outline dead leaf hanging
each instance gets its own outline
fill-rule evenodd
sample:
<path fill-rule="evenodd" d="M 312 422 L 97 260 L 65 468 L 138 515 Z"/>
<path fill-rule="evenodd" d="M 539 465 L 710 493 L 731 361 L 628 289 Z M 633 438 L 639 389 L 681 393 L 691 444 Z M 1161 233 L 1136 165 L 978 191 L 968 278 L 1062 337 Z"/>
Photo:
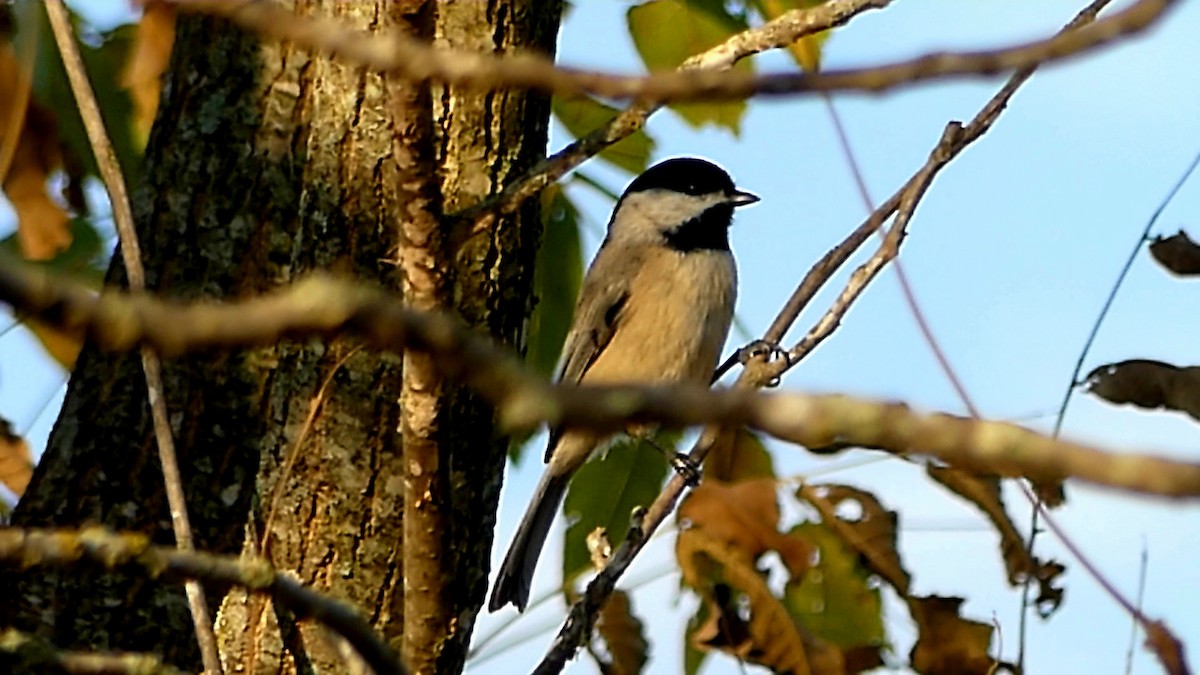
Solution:
<path fill-rule="evenodd" d="M 1155 237 L 1149 247 L 1150 254 L 1162 267 L 1174 274 L 1181 276 L 1191 276 L 1200 274 L 1200 246 L 1191 240 L 1184 231 L 1180 230 L 1177 234 L 1167 237 Z"/>
<path fill-rule="evenodd" d="M 1086 391 L 1114 404 L 1128 404 L 1147 409 L 1163 408 L 1184 413 L 1200 422 L 1200 366 L 1180 367 L 1154 360 L 1134 359 L 1117 363 L 1102 365 L 1092 370 L 1085 379 Z"/>

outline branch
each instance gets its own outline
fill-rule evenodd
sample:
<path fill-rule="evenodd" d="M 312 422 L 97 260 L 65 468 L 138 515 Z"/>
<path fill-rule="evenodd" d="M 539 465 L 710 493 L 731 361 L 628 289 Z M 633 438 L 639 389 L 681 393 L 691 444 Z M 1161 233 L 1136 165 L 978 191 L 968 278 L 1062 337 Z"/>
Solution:
<path fill-rule="evenodd" d="M 604 126 L 577 140 L 537 164 L 507 186 L 502 192 L 459 214 L 459 218 L 474 222 L 473 232 L 490 231 L 493 213 L 506 214 L 514 212 L 524 201 L 604 149 L 641 129 L 652 114 L 662 108 L 661 104 L 638 102 L 622 112 Z M 791 10 L 759 27 L 738 33 L 717 46 L 687 59 L 679 67 L 679 71 L 707 68 L 715 70 L 727 70 L 740 60 L 750 55 L 788 46 L 804 37 L 847 24 L 850 20 L 869 9 L 883 9 L 893 0 L 830 0 L 811 8 Z"/>
<path fill-rule="evenodd" d="M 762 75 L 720 71 L 709 68 L 654 73 L 646 76 L 622 75 L 558 66 L 545 57 L 528 53 L 499 56 L 433 47 L 395 32 L 369 35 L 334 22 L 297 16 L 268 2 L 205 0 L 175 0 L 178 9 L 221 16 L 259 34 L 284 39 L 419 83 L 435 82 L 482 90 L 525 89 L 565 95 L 588 94 L 613 99 L 653 101 L 660 103 L 705 100 L 734 100 L 757 96 L 783 96 L 809 92 L 850 90 L 880 92 L 903 84 L 953 77 L 991 75 L 1077 55 L 1148 28 L 1179 0 L 1140 0 L 1125 10 L 1083 29 L 1000 49 L 963 52 L 935 52 L 910 60 L 870 67 L 813 73 L 781 73 Z"/>
<path fill-rule="evenodd" d="M 18 565 L 22 568 L 70 565 L 84 561 L 109 569 L 125 566 L 139 567 L 150 578 L 164 576 L 169 579 L 201 579 L 240 586 L 252 591 L 269 594 L 275 601 L 290 608 L 300 618 L 312 618 L 322 622 L 347 640 L 377 674 L 401 675 L 408 672 L 395 653 L 350 605 L 321 594 L 278 572 L 264 558 L 223 556 L 151 545 L 147 537 L 139 533 L 119 533 L 97 527 L 78 530 L 63 530 L 7 528 L 0 530 L 0 561 Z"/>
<path fill-rule="evenodd" d="M 110 292 L 97 296 L 81 286 L 60 282 L 41 271 L 25 272 L 0 264 L 0 298 L 59 327 L 80 330 L 100 348 L 126 351 L 143 345 L 170 355 L 204 348 L 265 346 L 284 338 L 354 334 L 375 348 L 400 353 L 407 349 L 427 352 L 445 375 L 459 378 L 494 405 L 503 428 L 520 431 L 544 422 L 613 432 L 634 423 L 660 422 L 672 426 L 713 425 L 731 427 L 745 425 L 785 441 L 812 447 L 841 443 L 876 447 L 895 453 L 929 455 L 961 467 L 1005 475 L 1057 480 L 1068 477 L 1127 491 L 1176 498 L 1200 498 L 1200 465 L 1145 455 L 1110 453 L 1075 443 L 1059 441 L 1015 425 L 946 415 L 915 413 L 905 404 L 870 401 L 837 395 L 767 394 L 745 389 L 713 391 L 696 385 L 591 387 L 551 384 L 528 370 L 516 356 L 443 314 L 411 310 L 386 292 L 317 275 L 261 297 L 233 303 L 201 302 L 185 305 L 165 302 L 144 295 Z"/>
<path fill-rule="evenodd" d="M 162 663 L 161 659 L 154 654 L 133 653 L 91 652 L 60 650 L 41 638 L 9 628 L 0 633 L 0 653 L 5 655 L 0 661 L 14 672 L 62 672 L 72 674 L 139 675 L 182 675 L 183 671 Z"/>
<path fill-rule="evenodd" d="M 779 343 L 815 294 L 886 219 L 899 210 L 896 220 L 877 254 L 857 271 L 828 312 L 784 358 L 770 362 L 760 359 L 747 363 L 737 382 L 739 388 L 757 388 L 773 382 L 832 333 L 851 305 L 892 255 L 890 240 L 901 237 L 919 201 L 937 173 L 964 149 L 987 132 L 1019 88 L 1036 71 L 1036 63 L 1018 70 L 965 127 L 955 122 L 948 124 L 939 142 L 924 165 L 840 244 L 826 254 L 804 277 L 764 336 L 769 345 Z M 674 508 L 686 486 L 681 477 L 675 474 L 647 510 L 640 529 L 626 538 L 606 566 L 588 586 L 582 598 L 573 605 L 552 646 L 538 667 L 538 672 L 558 673 L 590 633 L 595 617 L 620 578 L 649 537 Z M 1059 33 L 1060 37 L 1093 23 L 1105 2 L 1093 2 L 1069 22 Z M 689 456 L 694 463 L 701 464 L 718 436 L 719 430 L 711 426 L 695 444 Z"/>
<path fill-rule="evenodd" d="M 45 8 L 85 130 L 112 208 L 127 278 L 131 289 L 142 290 L 145 286 L 145 276 L 137 233 L 123 174 L 107 131 L 75 38 L 68 11 L 62 0 L 49 0 Z M 155 437 L 176 546 L 187 552 L 194 549 L 194 539 L 176 451 L 166 406 L 166 395 L 159 356 L 148 350 L 142 350 L 141 357 Z M 211 615 L 203 589 L 197 582 L 189 581 L 185 586 L 185 593 L 204 667 L 207 672 L 218 674 L 223 673 Z"/>

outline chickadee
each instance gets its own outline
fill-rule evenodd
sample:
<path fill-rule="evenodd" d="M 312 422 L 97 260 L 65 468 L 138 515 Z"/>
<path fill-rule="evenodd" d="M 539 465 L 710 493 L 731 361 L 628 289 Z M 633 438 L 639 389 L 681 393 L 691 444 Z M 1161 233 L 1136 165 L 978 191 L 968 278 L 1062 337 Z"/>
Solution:
<path fill-rule="evenodd" d="M 758 202 L 758 196 L 737 189 L 729 175 L 718 166 L 698 158 L 674 158 L 655 165 L 633 180 L 617 203 L 604 240 L 585 277 L 564 348 L 558 379 L 562 383 L 611 384 L 688 382 L 709 385 L 732 321 L 737 287 L 736 269 L 728 238 L 734 208 Z M 548 464 L 503 561 L 488 606 L 494 612 L 511 601 L 521 612 L 526 607 L 535 566 L 570 479 L 607 436 L 582 430 L 552 429 L 545 459 Z"/>

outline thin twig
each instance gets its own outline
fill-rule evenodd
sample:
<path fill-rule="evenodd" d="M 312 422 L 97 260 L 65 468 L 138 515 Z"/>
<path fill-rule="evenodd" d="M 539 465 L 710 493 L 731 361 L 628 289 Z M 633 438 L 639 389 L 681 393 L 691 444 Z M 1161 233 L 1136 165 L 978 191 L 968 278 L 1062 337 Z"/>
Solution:
<path fill-rule="evenodd" d="M 263 502 L 268 505 L 260 536 L 253 543 L 255 553 L 275 564 L 271 552 L 271 536 L 282 498 L 292 473 L 319 415 L 325 404 L 335 376 L 348 360 L 362 348 L 360 344 L 351 349 L 334 364 L 309 403 L 309 409 L 299 432 L 277 474 L 268 499 Z M 270 609 L 270 604 L 256 597 L 249 605 L 246 632 L 250 646 L 246 653 L 255 654 L 261 653 L 262 630 L 264 626 L 263 617 Z"/>
<path fill-rule="evenodd" d="M 415 82 L 434 82 L 482 90 L 527 89 L 566 95 L 588 94 L 614 99 L 666 102 L 706 100 L 739 100 L 754 96 L 785 96 L 808 92 L 851 90 L 881 92 L 903 84 L 955 77 L 992 75 L 1077 55 L 1148 28 L 1179 0 L 1140 0 L 1123 11 L 1083 29 L 998 49 L 957 53 L 939 52 L 896 63 L 818 73 L 778 73 L 765 75 L 708 69 L 661 72 L 639 77 L 557 66 L 545 57 L 529 53 L 495 56 L 474 52 L 435 48 L 397 32 L 369 35 L 334 21 L 301 17 L 267 2 L 230 2 L 226 0 L 175 0 L 179 9 L 223 16 L 248 29 L 325 52 Z"/>
<path fill-rule="evenodd" d="M 882 233 L 883 241 L 875 254 L 854 272 L 842 292 L 818 322 L 789 353 L 789 357 L 782 362 L 790 367 L 804 358 L 834 332 L 849 309 L 883 268 L 897 257 L 910 220 L 918 203 L 930 185 L 938 170 L 949 161 L 950 155 L 945 149 L 953 147 L 961 133 L 961 127 L 952 123 L 944 130 L 942 140 L 931 154 L 929 160 L 908 184 L 900 199 L 895 221 L 886 233 Z"/>
<path fill-rule="evenodd" d="M 1057 412 L 1051 434 L 1055 439 L 1059 436 L 1083 366 L 1101 327 L 1125 279 L 1158 219 L 1195 170 L 1200 164 L 1200 150 L 1151 215 L 1118 275 L 1081 349 L 1065 389 L 1063 397 Z M 1018 666 L 1024 667 L 1027 623 L 1029 588 L 1028 583 L 1022 597 L 1019 629 L 1019 645 Z M 1039 529 L 1038 523 L 1045 513 L 1038 503 L 1031 509 L 1029 550 L 1031 551 Z M 1075 21 L 1091 20 L 1111 0 L 1097 0 L 1078 16 Z M 1084 568 L 1090 570 L 1095 568 L 1089 564 Z M 1039 492 L 1039 500 L 1046 496 Z"/>
<path fill-rule="evenodd" d="M 317 417 L 327 401 L 329 389 L 335 377 L 348 360 L 362 349 L 362 345 L 357 345 L 352 348 L 335 363 L 323 380 L 316 393 L 309 403 L 309 410 L 298 434 L 278 474 L 269 499 L 261 535 L 255 543 L 256 553 L 262 556 L 273 563 L 270 552 L 271 534 L 275 517 L 279 511 L 279 506 L 288 481 L 301 454 L 303 447 L 314 427 Z"/>
<path fill-rule="evenodd" d="M 1141 611 L 1144 607 L 1144 595 L 1148 569 L 1148 556 L 1147 543 L 1143 537 L 1140 559 L 1136 603 L 1137 610 Z M 1137 636 L 1140 623 L 1134 616 L 1131 622 L 1130 637 L 1126 658 L 1125 675 L 1132 675 L 1133 669 L 1133 663 Z"/>
<path fill-rule="evenodd" d="M 149 578 L 200 579 L 243 587 L 252 592 L 269 594 L 274 601 L 293 610 L 299 619 L 310 618 L 320 621 L 346 639 L 377 674 L 401 675 L 407 671 L 397 654 L 375 633 L 368 622 L 349 604 L 324 595 L 277 571 L 262 557 L 224 556 L 152 545 L 144 534 L 112 531 L 98 527 L 76 530 L 7 528 L 0 531 L 0 562 L 18 563 L 24 567 L 67 566 L 84 561 L 109 569 L 125 566 L 140 567 Z"/>
<path fill-rule="evenodd" d="M 661 109 L 662 105 L 639 102 L 632 105 L 603 126 L 571 143 L 538 163 L 508 185 L 503 191 L 456 215 L 461 220 L 471 224 L 472 232 L 490 231 L 492 218 L 514 212 L 524 201 L 604 149 L 641 129 L 652 114 Z M 803 37 L 847 24 L 850 20 L 870 9 L 883 9 L 893 0 L 830 0 L 814 7 L 789 11 L 762 26 L 745 31 L 706 51 L 685 60 L 679 67 L 680 71 L 701 68 L 726 71 L 741 59 L 755 53 L 788 46 Z"/>
<path fill-rule="evenodd" d="M 1107 316 L 1126 277 L 1159 218 L 1200 164 L 1200 151 L 1198 151 L 1188 166 L 1151 215 L 1135 242 L 1127 259 L 1120 271 L 1080 351 L 1055 419 L 1052 434 L 1056 436 L 1061 432 L 1066 412 L 1074 392 L 1079 382 L 1079 377 L 1086 359 L 1102 325 Z"/>
<path fill-rule="evenodd" d="M 141 653 L 61 650 L 39 637 L 21 632 L 11 627 L 0 631 L 0 652 L 9 655 L 3 662 L 15 672 L 60 672 L 75 675 L 182 675 L 184 672 L 162 662 L 158 655 Z"/>
<path fill-rule="evenodd" d="M 896 272 L 906 301 L 927 343 L 933 352 L 940 368 L 952 385 L 969 414 L 976 419 L 982 417 L 933 333 L 925 316 L 920 308 L 903 266 L 897 261 Z M 967 132 L 977 137 L 990 127 L 1020 86 L 1031 77 L 1037 67 L 1028 67 L 1017 72 L 967 127 Z M 1116 292 L 1155 220 L 1195 167 L 1194 162 L 1152 218 L 1120 276 L 1078 361 L 1057 419 L 1054 434 L 1058 434 L 1065 410 L 1089 347 Z M 1026 549 L 1027 558 L 1031 559 L 1036 536 L 1039 517 L 1050 518 L 1040 506 L 1042 498 L 1050 498 L 1054 504 L 1062 501 L 1061 488 L 1049 484 L 1039 489 L 1036 497 L 1029 490 L 1023 490 L 1034 506 L 1029 538 Z M 1029 590 L 1035 577 L 1030 574 L 1023 589 L 1019 629 L 1019 664 L 1024 664 L 1026 619 L 1028 608 Z M 1062 30 L 1069 31 L 1093 21 L 1110 0 L 1097 0 L 1076 15 Z M 1108 591 L 1121 606 L 1128 607 L 1129 603 L 1107 580 L 1097 577 L 1097 581 Z M 1098 569 L 1090 560 L 1079 558 L 1085 569 L 1094 576 L 1100 574 Z M 865 184 L 857 170 L 855 176 L 864 198 L 870 204 Z M 1078 558 L 1083 552 L 1072 542 L 1067 546 Z M 1065 531 L 1052 522 L 1051 529 L 1061 535 Z M 843 136 L 843 146 L 849 155 L 849 148 Z M 1143 620 L 1135 614 L 1135 620 Z M 1200 154 L 1195 161 L 1200 162 Z"/>
<path fill-rule="evenodd" d="M 1024 482 L 1017 483 L 1029 501 L 1034 504 L 1046 526 L 1067 550 L 1110 598 L 1114 601 L 1138 623 L 1147 634 L 1147 645 L 1159 660 L 1169 675 L 1185 675 L 1190 672 L 1183 654 L 1182 643 L 1177 639 L 1164 622 L 1151 619 L 1140 609 L 1140 602 L 1136 605 L 1128 599 L 1115 587 L 1058 522 L 1047 513 L 1045 506 Z"/>
<path fill-rule="evenodd" d="M 947 379 L 968 411 L 972 416 L 979 417 L 977 410 L 968 392 L 950 363 L 916 298 L 915 293 L 907 275 L 906 267 L 901 260 L 897 259 L 893 266 L 906 304 L 922 335 Z M 834 126 L 837 138 L 843 154 L 846 158 L 861 199 L 868 213 L 874 211 L 874 203 L 862 172 L 856 159 L 844 126 L 831 97 L 828 93 L 823 93 L 822 97 Z M 1005 96 L 1003 90 L 998 96 Z M 1026 69 L 1031 73 L 1033 69 Z"/>
<path fill-rule="evenodd" d="M 138 239 L 123 174 L 107 132 L 76 42 L 68 11 L 61 0 L 48 0 L 46 9 L 55 39 L 103 182 L 109 196 L 130 288 L 136 291 L 146 287 Z M 182 551 L 194 550 L 194 540 L 168 415 L 160 359 L 152 350 L 142 349 L 141 356 L 152 419 L 176 544 Z M 209 673 L 222 673 L 222 668 L 211 617 L 202 585 L 192 580 L 184 586 L 205 670 Z"/>
<path fill-rule="evenodd" d="M 1159 218 L 1200 164 L 1200 150 L 1150 216 L 1119 273 L 1082 347 L 1065 390 L 1063 398 L 1056 415 L 1051 437 L 1059 437 L 1065 420 L 1065 416 L 1079 379 L 1083 366 L 1101 327 L 1114 302 L 1117 295 L 1143 246 L 1149 239 L 1149 235 Z M 1047 525 L 1057 536 L 1062 537 L 1064 530 L 1050 520 L 1050 515 L 1041 507 L 1040 496 L 1031 513 L 1030 540 L 1030 550 L 1038 530 L 1038 521 L 1047 518 Z M 1123 607 L 1133 607 L 1113 585 L 1099 575 L 1099 570 L 1091 561 L 1080 558 L 1081 563 L 1086 571 L 1096 577 L 1096 581 Z M 1025 658 L 1025 636 L 1029 601 L 1028 603 L 1028 584 L 1022 598 L 1018 664 L 1023 666 Z M 1148 619 L 1141 613 L 1139 600 L 1137 609 L 1129 613 L 1136 623 L 1146 628 L 1148 635 L 1152 634 Z M 1069 550 L 1078 557 L 1082 555 L 1082 550 L 1072 542 L 1064 542 Z"/>
<path fill-rule="evenodd" d="M 919 197 L 939 170 L 969 145 L 988 131 L 1017 89 L 1033 73 L 1031 65 L 1018 71 L 979 112 L 965 128 L 951 122 L 926 164 L 843 241 L 814 266 L 800 283 L 764 336 L 766 343 L 777 344 L 818 290 L 849 257 L 883 222 L 900 208 L 906 195 L 915 194 Z M 608 565 L 589 586 L 583 598 L 576 603 L 540 666 L 542 672 L 558 672 L 590 631 L 592 620 L 620 576 L 642 547 L 638 538 L 631 538 L 622 543 Z M 654 531 L 678 501 L 686 484 L 677 476 L 673 476 L 648 511 L 639 537 L 643 538 Z M 776 380 L 797 362 L 793 357 L 767 362 L 750 363 L 738 379 L 738 386 L 760 386 Z M 870 272 L 870 261 L 858 280 L 852 279 L 840 303 L 836 303 L 810 334 L 815 340 L 832 329 L 856 296 L 850 287 L 860 284 Z M 710 429 L 697 442 L 689 456 L 697 463 L 702 462 L 716 437 L 716 430 Z M 1082 20 L 1078 17 L 1056 37 L 1071 35 Z M 914 199 L 903 218 L 909 218 L 916 204 Z M 1094 31 L 1098 23 L 1084 28 Z M 920 186 L 919 192 L 909 193 Z"/>

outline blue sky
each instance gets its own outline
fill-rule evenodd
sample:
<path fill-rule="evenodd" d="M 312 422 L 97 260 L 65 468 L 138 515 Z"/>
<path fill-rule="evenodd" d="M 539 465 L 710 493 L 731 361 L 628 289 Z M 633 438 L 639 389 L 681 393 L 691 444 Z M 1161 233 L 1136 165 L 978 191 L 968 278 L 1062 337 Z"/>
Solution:
<path fill-rule="evenodd" d="M 1161 27 L 1114 48 L 1045 69 L 1024 86 L 994 129 L 942 172 L 915 215 L 901 255 L 922 307 L 960 376 L 984 414 L 1049 430 L 1079 350 L 1111 284 L 1150 214 L 1200 148 L 1199 6 L 1184 2 Z M 753 103 L 738 139 L 718 130 L 691 130 L 669 111 L 655 115 L 648 128 L 658 142 L 657 157 L 699 153 L 723 164 L 741 185 L 764 199 L 740 214 L 732 237 L 742 279 L 738 314 L 753 333 L 761 333 L 807 268 L 866 215 L 822 102 L 809 99 Z M 967 596 L 964 614 L 1001 625 L 1004 657 L 1016 654 L 1019 594 L 1007 588 L 993 533 L 973 510 L 926 480 L 918 467 L 893 460 L 860 463 L 866 454 L 817 459 L 792 446 L 773 447 L 779 474 L 821 474 L 821 479 L 864 486 L 901 514 L 901 546 L 917 592 Z M 1200 637 L 1200 616 L 1190 592 L 1200 587 L 1200 571 L 1192 560 L 1200 533 L 1195 507 L 1071 485 L 1071 502 L 1054 515 L 1116 586 L 1133 597 L 1143 548 L 1150 559 L 1144 611 L 1165 621 L 1185 643 Z M 830 340 L 785 378 L 784 389 L 904 399 L 918 408 L 965 412 L 923 343 L 890 270 L 876 281 Z M 858 18 L 826 43 L 826 67 L 865 65 L 941 49 L 987 47 L 1042 36 L 1060 27 L 1083 6 L 1082 0 L 1005 3 L 898 0 L 888 9 Z M 925 159 L 949 119 L 968 120 L 1000 85 L 995 78 L 917 86 L 885 95 L 839 95 L 834 98 L 875 200 L 889 196 Z M 1166 276 L 1143 255 L 1137 261 L 1084 367 L 1138 356 L 1194 365 L 1199 287 Z M 1066 604 L 1048 623 L 1033 619 L 1027 641 L 1030 672 L 1123 672 L 1131 621 L 1048 535 L 1040 540 L 1041 554 L 1068 564 Z M 1114 448 L 1148 449 L 1195 460 L 1200 427 L 1177 414 L 1140 412 L 1076 395 L 1063 429 L 1066 436 Z M 668 536 L 653 544 L 627 576 L 638 613 L 650 619 L 654 672 L 678 672 L 682 626 L 695 601 L 677 592 Z M 30 356 L 25 337 L 15 330 L 0 338 L 0 410 L 40 447 L 54 417 L 36 411 L 61 385 L 62 373 Z M 623 71 L 641 69 L 623 26 L 628 2 L 577 2 L 562 32 L 561 61 Z M 493 647 L 530 633 L 538 636 L 471 668 L 475 672 L 524 672 L 542 656 L 562 615 L 557 605 L 514 618 L 510 611 L 480 618 L 477 637 L 505 628 Z M 495 558 L 499 558 L 542 467 L 533 460 L 511 470 L 503 492 Z M 1157 225 L 1158 234 L 1194 226 L 1200 211 L 1199 176 L 1183 189 Z M 588 258 L 598 243 L 609 206 L 586 190 L 572 189 L 590 219 Z M 891 607 L 885 622 L 902 658 L 915 635 L 902 608 Z M 550 543 L 535 584 L 535 597 L 556 585 L 559 544 Z M 800 321 L 789 338 L 794 341 L 814 322 L 841 284 L 835 283 Z M 594 162 L 585 169 L 619 191 L 629 178 Z M 1011 489 L 1006 502 L 1019 523 L 1027 522 L 1028 504 Z M 714 656 L 704 668 L 708 674 L 740 672 L 733 660 Z M 1160 672 L 1138 641 L 1133 672 Z M 788 70 L 793 64 L 782 55 L 766 55 L 759 69 Z M 125 5 L 115 1 L 86 3 L 92 12 Z M 585 656 L 569 672 L 595 672 Z M 12 228 L 11 214 L 0 211 L 0 228 Z M 551 151 L 569 139 L 555 132 Z"/>
<path fill-rule="evenodd" d="M 1191 27 L 1200 25 L 1199 8 L 1185 4 L 1158 29 L 1113 49 L 1045 69 L 1024 86 L 994 129 L 942 172 L 916 213 L 901 255 L 922 307 L 969 392 L 985 415 L 1049 429 L 1087 331 L 1146 220 L 1200 147 L 1200 75 L 1191 66 L 1200 55 Z M 693 131 L 667 111 L 649 123 L 661 157 L 696 153 L 715 159 L 764 201 L 740 213 L 732 238 L 741 273 L 739 316 L 756 334 L 765 329 L 808 266 L 866 216 L 824 105 L 817 99 L 754 103 L 738 139 L 716 130 Z M 824 473 L 819 478 L 866 487 L 902 516 L 901 547 L 918 592 L 966 596 L 965 615 L 1000 623 L 1004 656 L 1016 656 L 1019 594 L 1007 588 L 994 535 L 974 511 L 929 482 L 918 467 L 891 460 L 853 466 L 868 454 L 821 459 L 781 444 L 773 449 L 780 474 Z M 1143 546 L 1149 557 L 1145 610 L 1168 623 L 1185 642 L 1200 635 L 1200 618 L 1186 589 L 1200 588 L 1200 575 L 1190 557 L 1200 532 L 1193 507 L 1072 485 L 1070 504 L 1055 515 L 1111 581 L 1133 597 Z M 785 379 L 783 388 L 903 399 L 920 408 L 964 412 L 915 326 L 892 273 L 886 272 L 851 311 L 838 333 Z M 1082 2 L 898 2 L 886 10 L 863 16 L 835 35 L 825 46 L 825 67 L 865 65 L 942 49 L 975 49 L 1043 36 L 1057 29 L 1082 7 Z M 949 119 L 968 121 L 999 86 L 999 78 L 920 86 L 884 95 L 839 95 L 834 98 L 874 198 L 886 198 L 923 163 Z M 1049 622 L 1032 619 L 1027 644 L 1030 672 L 1123 672 L 1131 622 L 1048 536 L 1041 538 L 1041 554 L 1068 563 L 1066 604 Z M 1138 260 L 1084 368 L 1136 356 L 1195 364 L 1194 319 L 1200 289 L 1166 276 L 1143 256 Z M 1200 427 L 1176 414 L 1138 412 L 1076 396 L 1066 419 L 1064 435 L 1116 448 L 1152 449 L 1183 458 L 1196 458 Z M 636 610 L 650 620 L 655 672 L 677 672 L 683 622 L 696 602 L 677 591 L 668 535 L 631 568 Z M 560 41 L 560 60 L 630 72 L 640 67 L 622 27 L 628 2 L 577 3 Z M 541 468 L 530 462 L 511 472 L 502 499 L 499 549 L 512 530 Z M 514 620 L 509 613 L 480 620 L 479 636 L 506 625 L 498 644 L 556 622 L 562 611 L 557 605 Z M 476 667 L 476 672 L 521 672 L 540 659 L 553 634 L 546 632 Z M 1199 177 L 1177 196 L 1158 224 L 1164 234 L 1193 224 L 1200 209 Z M 890 607 L 886 625 L 902 659 L 916 636 L 902 607 Z M 557 583 L 555 559 L 561 546 L 549 545 L 534 596 Z M 836 284 L 793 329 L 792 342 L 814 322 L 841 284 Z M 1010 511 L 1025 528 L 1029 507 L 1014 489 L 1004 495 Z M 717 656 L 707 663 L 705 673 L 740 673 L 735 661 Z M 1138 642 L 1133 672 L 1161 672 Z M 589 213 L 597 233 L 607 218 L 607 205 L 593 199 Z M 759 60 L 760 69 L 790 69 L 788 58 L 778 54 Z M 594 164 L 587 168 L 618 189 L 627 180 Z M 581 657 L 570 672 L 595 672 L 595 667 Z M 599 51 L 591 35 L 613 35 Z"/>

